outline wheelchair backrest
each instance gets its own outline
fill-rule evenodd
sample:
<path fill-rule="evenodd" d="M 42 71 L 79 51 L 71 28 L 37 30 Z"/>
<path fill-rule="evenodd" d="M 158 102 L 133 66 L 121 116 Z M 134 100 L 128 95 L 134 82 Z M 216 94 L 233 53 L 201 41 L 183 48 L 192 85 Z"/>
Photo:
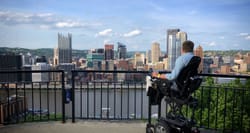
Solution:
<path fill-rule="evenodd" d="M 201 78 L 198 78 L 197 76 L 198 72 L 198 68 L 201 61 L 201 58 L 197 56 L 193 56 L 189 62 L 188 65 L 183 68 L 175 81 L 177 85 L 178 89 L 180 92 L 180 97 L 182 97 L 184 98 L 188 96 L 192 93 L 197 89 L 198 89 L 201 83 Z"/>

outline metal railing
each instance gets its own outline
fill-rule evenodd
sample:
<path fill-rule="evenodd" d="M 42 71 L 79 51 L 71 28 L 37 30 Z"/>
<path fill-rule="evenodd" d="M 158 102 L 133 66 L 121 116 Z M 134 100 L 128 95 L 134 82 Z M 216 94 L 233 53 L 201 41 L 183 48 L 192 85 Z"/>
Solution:
<path fill-rule="evenodd" d="M 6 124 L 22 122 L 46 121 L 53 120 L 62 120 L 62 122 L 65 122 L 65 94 L 64 71 L 60 70 L 56 70 L 54 71 L 0 71 L 0 76 L 2 80 L 4 75 L 8 79 L 3 81 L 5 82 L 0 81 L 0 124 Z M 33 76 L 40 76 L 40 78 L 33 79 L 29 78 L 24 80 L 15 80 L 19 78 L 9 79 L 7 77 L 13 77 L 18 76 L 24 75 L 22 74 Z M 52 79 L 53 75 L 57 75 L 57 79 Z"/>
<path fill-rule="evenodd" d="M 199 99 L 199 107 L 196 111 L 196 115 L 195 117 L 198 123 L 199 127 L 217 130 L 224 132 L 250 132 L 250 105 L 248 104 L 250 101 L 250 76 L 243 76 L 221 75 L 203 74 L 203 76 L 207 76 L 206 81 L 207 83 L 202 85 L 199 90 L 197 90 L 194 96 Z M 226 81 L 219 81 L 220 77 L 231 81 L 227 83 L 222 83 Z M 218 83 L 215 82 L 220 82 Z"/>
<path fill-rule="evenodd" d="M 60 74 L 59 78 L 49 80 L 49 82 L 32 81 L 0 82 L 0 92 L 5 93 L 5 102 L 1 103 L 0 110 L 0 124 L 34 121 L 39 121 L 60 120 L 64 123 L 67 117 L 74 122 L 78 119 L 114 120 L 146 120 L 148 117 L 148 98 L 146 94 L 145 77 L 149 71 L 113 71 L 73 70 L 70 80 L 66 83 L 64 72 L 60 70 L 58 71 L 0 71 L 0 77 L 2 74 L 21 73 L 52 73 Z M 248 132 L 250 125 L 250 104 L 250 89 L 249 82 L 250 76 L 223 75 L 205 74 L 199 74 L 203 77 L 204 82 L 198 90 L 192 95 L 199 100 L 199 107 L 195 112 L 195 117 L 198 127 L 212 129 L 225 132 Z M 165 116 L 167 105 L 163 99 L 161 110 L 161 116 Z M 157 106 L 153 107 L 151 116 L 157 118 L 158 111 Z M 187 107 L 183 107 L 183 111 L 186 116 L 191 116 L 191 110 Z M 226 81 L 220 81 L 220 78 L 227 78 L 232 81 L 228 83 L 223 83 Z M 10 99 L 14 94 L 17 98 Z M 23 99 L 23 105 L 18 101 Z M 24 97 L 21 99 L 18 96 Z"/>
<path fill-rule="evenodd" d="M 91 71 L 72 71 L 72 122 L 75 122 L 75 119 L 94 119 L 101 120 L 99 119 L 112 120 L 144 120 L 148 118 L 148 100 L 146 94 L 145 77 L 148 73 L 148 71 Z M 250 86 L 249 82 L 250 76 L 203 74 L 199 75 L 203 77 L 204 82 L 198 90 L 192 95 L 199 100 L 199 104 L 198 108 L 195 112 L 195 117 L 198 127 L 216 130 L 224 132 L 228 131 L 243 132 L 249 132 L 250 115 L 249 111 L 250 107 L 246 102 L 250 102 Z M 161 114 L 163 117 L 166 112 L 167 105 L 164 100 L 162 102 Z M 157 118 L 158 111 L 157 107 L 153 107 L 151 116 Z M 183 111 L 186 116 L 191 116 L 191 109 L 184 107 Z M 228 83 L 223 83 L 226 81 L 219 81 L 224 78 L 226 78 Z M 120 80 L 121 76 L 122 75 L 124 80 Z M 103 80 L 109 77 L 108 80 Z M 165 71 L 160 73 L 166 73 Z"/>
<path fill-rule="evenodd" d="M 147 114 L 146 110 L 144 110 L 147 106 L 146 102 L 147 98 L 145 90 L 145 77 L 148 71 L 72 71 L 72 118 L 72 122 L 75 122 L 75 118 L 86 119 L 97 119 L 120 120 L 139 120 L 146 119 Z"/>

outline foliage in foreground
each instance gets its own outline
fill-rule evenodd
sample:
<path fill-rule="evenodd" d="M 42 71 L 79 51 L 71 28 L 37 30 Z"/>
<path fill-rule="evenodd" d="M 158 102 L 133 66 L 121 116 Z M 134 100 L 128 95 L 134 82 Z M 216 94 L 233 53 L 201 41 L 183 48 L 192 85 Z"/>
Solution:
<path fill-rule="evenodd" d="M 205 85 L 202 85 L 199 90 L 196 91 L 195 96 L 199 101 L 199 106 L 195 113 L 195 118 L 197 122 L 198 126 L 215 129 L 226 131 L 233 131 L 250 132 L 250 79 L 246 80 L 246 83 L 242 84 L 239 79 L 234 80 L 229 83 L 223 84 L 218 84 L 220 85 L 215 84 L 214 79 L 210 77 L 206 79 Z M 187 114 L 191 115 L 191 110 L 189 110 Z"/>

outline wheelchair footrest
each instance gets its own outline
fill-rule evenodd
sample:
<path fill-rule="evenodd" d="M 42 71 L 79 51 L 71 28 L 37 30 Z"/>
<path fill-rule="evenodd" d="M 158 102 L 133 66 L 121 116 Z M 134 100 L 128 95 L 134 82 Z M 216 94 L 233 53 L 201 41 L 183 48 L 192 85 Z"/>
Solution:
<path fill-rule="evenodd" d="M 174 119 L 170 118 L 165 118 L 161 117 L 159 120 L 159 121 L 163 121 L 169 124 L 170 125 L 171 125 L 182 128 L 185 127 L 191 127 L 196 123 L 191 121 L 190 121 L 186 119 L 185 120 L 183 119 L 176 119 L 178 118 Z"/>

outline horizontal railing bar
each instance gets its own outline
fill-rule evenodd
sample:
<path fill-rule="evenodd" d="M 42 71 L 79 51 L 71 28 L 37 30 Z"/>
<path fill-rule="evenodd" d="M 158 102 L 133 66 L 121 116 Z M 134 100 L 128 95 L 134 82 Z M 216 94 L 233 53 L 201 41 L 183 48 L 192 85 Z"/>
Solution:
<path fill-rule="evenodd" d="M 106 70 L 72 70 L 73 73 L 82 72 L 92 72 L 109 73 L 136 73 L 147 74 L 151 72 L 149 71 L 126 71 L 118 70 L 114 71 Z M 3 70 L 0 70 L 0 73 L 35 73 L 52 72 L 64 72 L 64 70 L 5 70 L 7 71 Z M 219 74 L 210 74 L 202 73 L 197 75 L 201 76 L 205 76 L 216 77 L 220 77 L 237 78 L 250 78 L 250 76 L 244 75 L 235 75 Z M 159 71 L 159 73 L 170 73 L 170 71 Z"/>
<path fill-rule="evenodd" d="M 125 71 L 119 70 L 115 71 L 107 70 L 72 70 L 73 73 L 82 72 L 91 72 L 95 73 L 93 72 L 106 73 L 136 73 L 147 74 L 151 72 L 149 71 Z M 244 75 L 235 75 L 219 74 L 213 74 L 201 73 L 197 75 L 202 76 L 217 77 L 221 77 L 236 78 L 250 78 L 250 76 Z M 170 71 L 157 71 L 162 74 L 166 73 L 170 73 Z"/>
<path fill-rule="evenodd" d="M 0 70 L 0 73 L 40 73 L 47 72 L 45 73 L 54 72 L 64 72 L 64 70 L 5 70 L 7 71 L 4 70 Z"/>

